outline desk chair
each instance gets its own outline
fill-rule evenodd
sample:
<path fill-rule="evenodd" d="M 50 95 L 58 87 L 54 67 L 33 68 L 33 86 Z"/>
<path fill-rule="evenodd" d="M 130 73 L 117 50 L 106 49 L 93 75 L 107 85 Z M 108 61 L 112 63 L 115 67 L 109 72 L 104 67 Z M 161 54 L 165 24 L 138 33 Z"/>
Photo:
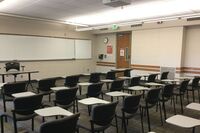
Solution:
<path fill-rule="evenodd" d="M 188 86 L 187 91 L 187 95 L 189 95 L 188 92 L 191 91 L 192 91 L 193 101 L 194 103 L 195 101 L 195 91 L 197 91 L 199 102 L 200 104 L 200 86 L 199 85 L 200 77 L 196 77 L 192 80 L 192 84 Z"/>
<path fill-rule="evenodd" d="M 91 83 L 96 83 L 100 82 L 100 77 L 101 73 L 91 73 L 89 81 Z"/>
<path fill-rule="evenodd" d="M 109 71 L 108 73 L 107 71 L 106 78 L 107 79 L 115 80 L 116 78 L 116 73 L 113 71 Z"/>
<path fill-rule="evenodd" d="M 16 98 L 14 101 L 14 110 L 13 108 L 12 113 L 14 128 L 14 132 L 17 133 L 17 121 L 32 120 L 32 132 L 34 129 L 34 118 L 36 115 L 34 111 L 34 110 L 38 109 L 42 107 L 42 101 L 43 95 L 37 94 L 39 95 L 36 95 L 25 97 Z"/>
<path fill-rule="evenodd" d="M 80 75 L 71 75 L 73 76 L 68 76 L 65 78 L 65 82 L 64 85 L 68 87 L 76 87 L 79 81 Z"/>
<path fill-rule="evenodd" d="M 55 99 L 54 104 L 63 108 L 67 110 L 68 109 L 71 107 L 73 107 L 73 113 L 75 113 L 76 96 L 76 95 L 78 88 L 76 87 L 74 88 L 67 89 L 56 91 L 55 94 Z M 78 112 L 78 108 L 77 106 L 77 110 Z"/>
<path fill-rule="evenodd" d="M 39 80 L 38 84 L 38 88 L 37 89 L 38 93 L 42 93 L 44 95 L 49 95 L 49 101 L 51 101 L 51 93 L 53 93 L 53 91 L 49 88 L 54 87 L 55 87 L 56 78 L 45 78 L 47 79 L 43 79 Z"/>
<path fill-rule="evenodd" d="M 166 84 L 162 90 L 161 97 L 160 95 L 159 100 L 162 104 L 163 109 L 164 113 L 164 117 L 166 121 L 166 113 L 165 102 L 166 102 L 171 99 L 173 103 L 174 111 L 175 115 L 176 113 L 176 111 L 174 97 L 173 93 L 175 85 L 176 84 L 167 84 L 167 86 Z"/>
<path fill-rule="evenodd" d="M 159 74 L 150 74 L 148 77 L 147 82 L 155 82 L 156 78 L 158 75 Z"/>
<path fill-rule="evenodd" d="M 127 133 L 127 130 L 128 120 L 134 117 L 134 116 L 137 112 L 139 109 L 141 112 L 140 107 L 140 103 L 141 95 L 135 95 L 133 96 L 129 96 L 124 99 L 123 104 L 121 111 L 122 115 L 118 115 L 117 113 L 117 117 L 121 119 L 122 119 L 122 127 L 124 127 L 124 132 Z M 140 111 L 140 115 L 141 117 L 141 113 Z"/>
<path fill-rule="evenodd" d="M 20 71 L 20 67 L 20 63 L 16 61 L 11 61 L 13 62 L 9 62 L 5 63 L 5 66 L 6 72 L 13 70 L 18 71 Z M 16 82 L 17 74 L 13 74 L 14 78 L 14 82 L 15 80 Z M 22 67 L 22 71 L 24 71 L 24 67 L 26 66 L 21 66 Z"/>
<path fill-rule="evenodd" d="M 92 133 L 98 132 L 96 133 L 98 133 L 102 131 L 103 133 L 108 127 L 112 126 L 116 126 L 116 132 L 118 133 L 118 127 L 116 113 L 115 114 L 116 110 L 116 107 L 118 103 L 119 102 L 115 102 L 106 104 L 98 105 L 92 107 L 90 123 L 90 127 L 86 127 L 86 125 L 81 125 L 82 123 L 79 125 L 79 127 L 84 129 Z M 112 124 L 113 119 L 115 119 L 115 125 Z"/>
<path fill-rule="evenodd" d="M 88 92 L 84 95 L 81 95 L 77 96 L 77 98 L 78 100 L 90 97 L 95 97 L 99 98 L 100 94 L 103 100 L 103 96 L 102 89 L 103 83 L 99 82 L 100 83 L 95 83 L 88 86 L 87 91 Z M 88 106 L 88 111 L 90 116 L 91 109 L 91 106 Z M 77 107 L 78 109 L 78 105 L 77 103 Z"/>
<path fill-rule="evenodd" d="M 186 90 L 187 92 L 188 83 L 189 85 L 189 80 L 186 80 L 182 81 L 179 87 L 174 91 L 173 95 L 176 96 L 176 102 L 177 100 L 178 95 L 180 98 L 181 108 L 181 112 L 183 115 L 183 98 L 185 94 Z M 188 95 L 187 94 L 187 99 L 189 99 Z"/>
<path fill-rule="evenodd" d="M 77 124 L 80 114 L 75 114 L 64 118 L 58 119 L 60 120 L 55 120 L 48 122 L 42 124 L 40 128 L 40 133 L 57 133 L 55 132 L 60 133 L 75 133 L 77 129 Z"/>
<path fill-rule="evenodd" d="M 168 79 L 168 76 L 169 72 L 163 72 L 161 75 L 160 80 L 167 79 Z"/>
<path fill-rule="evenodd" d="M 126 69 L 124 72 L 124 76 L 127 77 L 131 77 L 131 72 L 130 74 L 131 70 L 132 69 Z"/>
<path fill-rule="evenodd" d="M 149 109 L 157 105 L 158 103 L 160 111 L 161 124 L 163 124 L 162 121 L 162 114 L 161 107 L 159 99 L 159 96 L 161 88 L 155 88 L 157 89 L 153 89 L 149 90 L 144 100 L 144 101 L 141 102 L 141 110 L 142 116 L 141 114 L 142 118 L 142 127 L 143 125 L 143 117 L 144 111 L 145 109 L 147 114 L 148 130 L 151 131 L 150 120 Z M 143 130 L 143 127 L 142 128 Z"/>
<path fill-rule="evenodd" d="M 26 82 L 22 81 L 24 82 L 20 81 L 22 82 L 18 82 L 8 83 L 3 86 L 1 92 L 2 90 L 2 95 L 4 110 L 5 113 L 6 111 L 6 102 L 8 101 L 12 101 L 14 100 L 14 96 L 13 98 L 12 94 L 17 93 L 28 91 L 26 89 Z"/>

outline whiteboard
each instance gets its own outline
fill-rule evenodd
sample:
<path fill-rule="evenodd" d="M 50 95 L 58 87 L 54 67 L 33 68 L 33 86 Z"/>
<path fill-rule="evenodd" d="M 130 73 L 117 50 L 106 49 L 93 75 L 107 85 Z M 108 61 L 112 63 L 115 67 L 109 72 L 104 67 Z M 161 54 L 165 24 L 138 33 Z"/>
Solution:
<path fill-rule="evenodd" d="M 28 36 L 10 35 L 0 35 L 0 61 L 15 60 L 49 60 L 60 59 L 74 59 L 75 57 L 75 48 L 74 39 L 55 38 L 45 37 Z"/>
<path fill-rule="evenodd" d="M 92 44 L 91 40 L 75 40 L 75 58 L 78 59 L 88 59 L 92 58 Z"/>

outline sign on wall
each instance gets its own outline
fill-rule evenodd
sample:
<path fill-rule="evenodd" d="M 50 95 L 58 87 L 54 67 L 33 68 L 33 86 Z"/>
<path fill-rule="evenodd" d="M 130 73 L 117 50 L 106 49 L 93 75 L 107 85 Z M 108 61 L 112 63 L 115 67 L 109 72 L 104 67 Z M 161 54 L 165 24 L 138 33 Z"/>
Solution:
<path fill-rule="evenodd" d="M 107 47 L 107 54 L 112 54 L 113 49 L 111 44 L 108 44 Z"/>

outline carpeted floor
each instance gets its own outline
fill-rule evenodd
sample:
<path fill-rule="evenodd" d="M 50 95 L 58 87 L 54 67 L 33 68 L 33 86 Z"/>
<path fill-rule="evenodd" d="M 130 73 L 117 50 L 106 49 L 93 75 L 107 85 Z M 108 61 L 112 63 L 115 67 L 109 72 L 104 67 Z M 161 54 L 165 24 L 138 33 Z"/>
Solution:
<path fill-rule="evenodd" d="M 193 131 L 190 129 L 186 129 L 180 128 L 176 126 L 171 125 L 164 122 L 163 127 L 160 122 L 160 117 L 159 110 L 157 113 L 155 107 L 151 109 L 150 110 L 150 118 L 152 131 L 156 132 L 157 133 L 188 133 Z M 40 126 L 42 123 L 42 119 L 39 115 L 35 119 L 35 131 L 31 131 L 31 121 L 28 121 L 18 122 L 18 132 L 21 133 L 38 133 L 39 131 Z M 133 119 L 129 120 L 129 123 L 127 127 L 128 131 L 128 133 L 140 133 L 141 131 L 141 127 L 140 116 L 138 112 Z M 81 114 L 80 118 L 79 123 L 90 126 L 89 125 L 89 118 L 90 118 L 88 114 L 87 106 L 83 105 L 79 103 L 79 111 Z M 200 112 L 196 111 L 189 110 L 184 108 L 184 115 L 199 119 L 198 118 L 200 117 Z M 5 133 L 13 133 L 13 131 L 12 120 L 8 119 L 8 123 L 7 121 L 4 126 Z M 174 115 L 173 108 L 169 100 L 166 105 L 167 114 L 167 118 Z M 116 133 L 116 129 L 115 127 L 111 127 L 104 132 L 108 133 Z M 120 99 L 117 108 L 117 113 L 121 113 L 122 99 Z M 144 127 L 145 133 L 148 132 L 147 121 L 145 116 L 144 118 Z M 8 113 L 13 107 L 12 102 L 8 103 L 7 104 Z M 119 132 L 121 133 L 124 131 L 121 127 L 121 121 L 122 120 L 118 119 L 118 124 L 120 129 Z M 57 86 L 62 86 L 64 82 L 63 80 L 60 80 L 56 82 Z M 0 97 L 0 112 L 3 113 L 3 107 L 2 100 Z M 177 113 L 180 114 L 180 104 L 178 100 L 178 104 L 176 104 Z M 44 96 L 43 102 L 47 103 L 48 104 L 53 104 L 48 102 L 48 97 Z M 55 119 L 55 117 L 50 117 L 52 118 L 46 118 L 46 121 L 50 121 Z M 196 133 L 200 133 L 200 127 L 196 127 Z M 80 129 L 80 133 L 86 133 L 89 132 L 82 129 Z M 110 101 L 110 97 L 108 96 L 104 96 L 104 99 Z M 187 104 L 187 100 L 185 98 L 184 102 L 184 106 L 188 105 Z M 36 88 L 38 83 L 34 83 L 34 88 Z M 84 81 L 88 79 L 86 79 L 81 79 L 81 81 Z M 103 89 L 107 88 L 104 84 Z M 52 100 L 54 99 L 54 95 L 52 95 Z M 87 88 L 83 88 L 83 94 L 85 89 Z M 191 102 L 191 97 L 190 100 Z"/>

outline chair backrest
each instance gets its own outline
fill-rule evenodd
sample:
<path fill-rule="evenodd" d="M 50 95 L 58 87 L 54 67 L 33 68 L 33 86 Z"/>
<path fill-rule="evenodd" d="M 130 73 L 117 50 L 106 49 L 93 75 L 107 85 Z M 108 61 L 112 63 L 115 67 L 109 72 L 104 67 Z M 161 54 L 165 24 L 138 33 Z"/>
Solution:
<path fill-rule="evenodd" d="M 39 80 L 38 87 L 39 90 L 44 91 L 49 91 L 51 87 L 55 87 L 56 79 L 57 78 L 45 78 L 47 79 L 43 79 Z"/>
<path fill-rule="evenodd" d="M 121 91 L 123 88 L 124 80 L 114 80 L 111 84 L 110 91 Z"/>
<path fill-rule="evenodd" d="M 87 97 L 97 97 L 102 93 L 102 89 L 103 83 L 94 83 L 96 84 L 92 84 L 88 86 L 87 92 L 86 96 L 87 94 Z"/>
<path fill-rule="evenodd" d="M 129 77 L 131 77 L 130 71 L 132 70 L 130 69 L 126 69 L 124 72 L 124 76 Z"/>
<path fill-rule="evenodd" d="M 22 115 L 27 115 L 34 114 L 34 110 L 38 109 L 42 107 L 42 101 L 43 95 L 39 94 L 36 94 L 36 95 L 24 97 L 22 97 L 14 99 L 14 109 L 15 113 Z"/>
<path fill-rule="evenodd" d="M 140 81 L 141 77 L 134 77 L 131 79 L 130 86 L 136 86 L 140 85 Z"/>
<path fill-rule="evenodd" d="M 168 79 L 168 76 L 169 72 L 163 72 L 161 75 L 160 79 L 163 80 L 164 79 Z"/>
<path fill-rule="evenodd" d="M 115 80 L 116 78 L 115 72 L 113 71 L 109 71 L 108 73 L 107 71 L 106 78 L 107 79 Z"/>
<path fill-rule="evenodd" d="M 100 77 L 101 73 L 91 73 L 89 81 L 91 83 L 96 83 L 100 82 Z"/>
<path fill-rule="evenodd" d="M 115 116 L 116 107 L 118 103 L 117 101 L 115 102 L 106 104 L 98 105 L 92 107 L 92 111 L 91 113 L 92 119 L 91 117 L 92 122 L 95 122 L 93 123 L 101 126 L 105 126 L 110 124 Z"/>
<path fill-rule="evenodd" d="M 19 71 L 20 69 L 20 63 L 16 61 L 11 61 L 13 62 L 9 62 L 5 63 L 5 67 L 6 71 L 12 70 L 16 70 Z"/>
<path fill-rule="evenodd" d="M 185 80 L 181 82 L 179 90 L 181 93 L 185 93 L 185 91 L 186 91 L 190 80 Z"/>
<path fill-rule="evenodd" d="M 68 105 L 72 103 L 74 100 L 75 102 L 76 96 L 76 95 L 78 88 L 76 87 L 74 88 L 67 89 L 56 91 L 55 94 L 55 102 L 61 105 Z"/>
<path fill-rule="evenodd" d="M 169 99 L 170 98 L 173 96 L 173 92 L 175 85 L 176 84 L 168 84 L 164 86 L 162 93 L 162 97 L 165 98 Z"/>
<path fill-rule="evenodd" d="M 192 87 L 194 88 L 199 86 L 200 77 L 195 77 L 192 81 Z"/>
<path fill-rule="evenodd" d="M 54 121 L 47 122 L 41 125 L 40 129 L 40 133 L 75 133 L 76 131 L 77 122 L 79 118 L 80 114 L 76 114 L 63 118 L 56 120 L 52 120 Z"/>
<path fill-rule="evenodd" d="M 155 80 L 158 74 L 150 74 L 148 77 L 147 82 L 155 82 Z"/>
<path fill-rule="evenodd" d="M 73 75 L 71 76 L 67 76 L 65 79 L 65 84 L 64 82 L 65 86 L 71 87 L 73 87 L 77 86 L 77 85 L 79 81 L 80 75 Z"/>
<path fill-rule="evenodd" d="M 155 88 L 157 89 L 153 89 L 149 90 L 145 98 L 145 100 L 147 104 L 156 105 L 159 100 L 159 96 L 161 88 Z"/>
<path fill-rule="evenodd" d="M 26 82 L 22 81 L 24 82 L 20 81 L 18 82 L 14 82 L 5 84 L 3 87 L 3 88 L 2 92 L 6 95 L 10 96 L 15 93 L 25 92 L 26 90 Z"/>
<path fill-rule="evenodd" d="M 136 95 L 132 96 L 129 96 L 124 99 L 123 104 L 122 111 L 126 112 L 127 113 L 132 114 L 136 113 L 139 108 L 140 104 L 141 95 Z"/>

